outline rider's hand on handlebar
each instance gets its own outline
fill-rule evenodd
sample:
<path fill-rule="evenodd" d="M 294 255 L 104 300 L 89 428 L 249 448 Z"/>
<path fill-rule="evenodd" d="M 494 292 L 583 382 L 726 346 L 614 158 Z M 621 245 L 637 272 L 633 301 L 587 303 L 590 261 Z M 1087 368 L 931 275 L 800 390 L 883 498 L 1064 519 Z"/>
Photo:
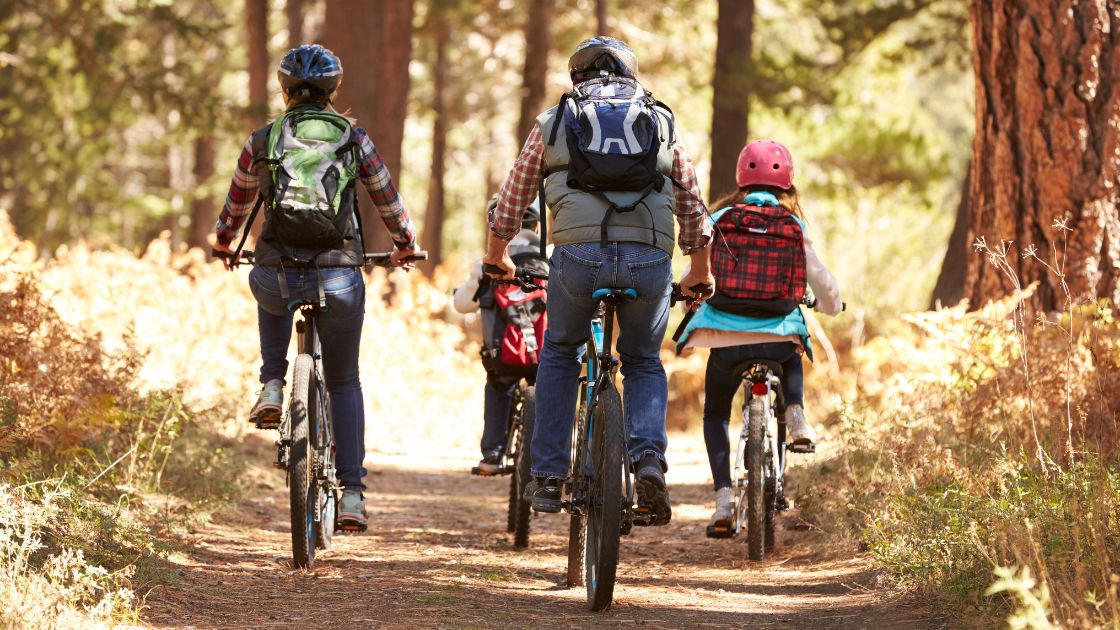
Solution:
<path fill-rule="evenodd" d="M 413 246 L 404 248 L 396 247 L 390 256 L 390 267 L 399 267 L 409 269 L 414 268 L 408 258 L 415 255 L 417 251 L 414 244 Z"/>
<path fill-rule="evenodd" d="M 484 270 L 486 265 L 492 265 L 501 269 L 505 273 L 499 277 L 496 273 L 487 272 L 487 275 L 501 279 L 511 280 L 515 278 L 517 268 L 509 255 L 508 250 L 503 250 L 500 257 L 493 257 L 489 253 L 483 259 Z"/>
<path fill-rule="evenodd" d="M 690 269 L 680 280 L 681 290 L 683 294 L 696 300 L 690 307 L 694 310 L 698 309 L 701 303 L 711 297 L 712 293 L 711 289 L 714 285 L 714 278 L 710 271 L 698 271 L 694 269 Z M 708 291 L 700 292 L 692 290 L 700 285 L 708 287 Z"/>
<path fill-rule="evenodd" d="M 230 246 L 230 244 L 224 244 L 216 240 L 214 240 L 211 247 L 215 250 L 229 255 L 222 258 L 222 261 L 227 270 L 231 270 L 234 268 L 236 261 L 233 250 Z"/>

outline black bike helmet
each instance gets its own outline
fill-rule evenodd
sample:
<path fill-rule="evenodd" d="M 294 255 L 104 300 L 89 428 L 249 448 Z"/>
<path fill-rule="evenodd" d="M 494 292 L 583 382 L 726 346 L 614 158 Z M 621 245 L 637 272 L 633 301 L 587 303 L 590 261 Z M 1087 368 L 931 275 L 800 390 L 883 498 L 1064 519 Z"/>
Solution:
<path fill-rule="evenodd" d="M 290 96 L 313 97 L 329 97 L 337 88 L 343 76 L 343 70 L 340 59 L 329 50 L 318 44 L 305 45 L 290 50 L 280 63 L 277 74 L 282 90 Z"/>
<path fill-rule="evenodd" d="M 569 71 L 573 83 L 577 83 L 609 74 L 637 80 L 638 62 L 636 56 L 627 44 L 617 39 L 607 36 L 597 36 L 581 42 L 576 48 L 569 60 Z"/>

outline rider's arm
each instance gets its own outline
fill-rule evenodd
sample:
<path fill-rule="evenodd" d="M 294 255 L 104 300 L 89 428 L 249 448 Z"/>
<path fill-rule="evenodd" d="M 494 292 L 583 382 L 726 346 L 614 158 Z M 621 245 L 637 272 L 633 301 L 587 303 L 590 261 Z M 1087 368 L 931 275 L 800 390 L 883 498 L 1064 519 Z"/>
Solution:
<path fill-rule="evenodd" d="M 225 249 L 234 239 L 250 213 L 258 190 L 258 178 L 252 167 L 253 157 L 251 136 L 244 146 L 238 161 L 224 206 L 215 225 L 216 239 L 218 245 Z"/>
<path fill-rule="evenodd" d="M 707 209 L 702 199 L 695 171 L 690 159 L 679 140 L 673 147 L 672 177 L 683 186 L 684 190 L 674 185 L 675 203 L 675 212 L 680 229 L 678 241 L 683 253 L 690 254 L 695 250 L 705 249 L 712 239 L 712 227 L 708 217 Z M 693 257 L 693 268 L 697 269 L 698 257 Z"/>
<path fill-rule="evenodd" d="M 821 313 L 832 316 L 838 315 L 843 310 L 838 285 L 834 276 L 819 258 L 812 246 L 812 242 L 807 232 L 803 236 L 806 258 L 806 270 L 808 283 L 817 299 L 815 310 Z"/>
<path fill-rule="evenodd" d="M 472 266 L 469 276 L 459 287 L 455 289 L 453 296 L 453 305 L 456 311 L 464 314 L 474 312 L 480 309 L 480 305 L 474 298 L 478 291 L 482 273 L 481 268 L 482 263 L 480 261 Z"/>
<path fill-rule="evenodd" d="M 416 231 L 398 191 L 393 182 L 389 172 L 376 148 L 364 130 L 356 129 L 359 140 L 359 177 L 398 249 L 415 249 Z"/>
<path fill-rule="evenodd" d="M 510 173 L 499 190 L 497 204 L 490 212 L 488 217 L 491 233 L 500 239 L 508 242 L 521 231 L 522 219 L 525 210 L 539 193 L 538 189 L 543 159 L 544 141 L 539 126 L 534 125 Z"/>

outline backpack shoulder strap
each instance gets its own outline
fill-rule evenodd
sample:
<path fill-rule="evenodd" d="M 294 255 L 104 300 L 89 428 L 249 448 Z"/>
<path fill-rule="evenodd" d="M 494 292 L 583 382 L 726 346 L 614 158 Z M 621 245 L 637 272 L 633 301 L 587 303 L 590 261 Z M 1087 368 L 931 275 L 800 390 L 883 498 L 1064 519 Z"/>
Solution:
<path fill-rule="evenodd" d="M 560 99 L 557 107 L 556 114 L 549 136 L 548 143 L 550 146 L 555 144 L 559 127 L 563 119 L 568 101 L 575 97 L 575 92 L 571 91 L 563 94 Z"/>

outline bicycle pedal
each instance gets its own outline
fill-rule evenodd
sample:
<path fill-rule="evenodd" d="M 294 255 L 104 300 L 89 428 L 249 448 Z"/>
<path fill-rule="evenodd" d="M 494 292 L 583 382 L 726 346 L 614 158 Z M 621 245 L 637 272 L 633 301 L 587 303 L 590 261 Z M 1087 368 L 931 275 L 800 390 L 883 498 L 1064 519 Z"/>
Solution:
<path fill-rule="evenodd" d="M 633 525 L 642 527 L 653 526 L 657 519 L 656 515 L 651 512 L 648 507 L 642 507 L 634 508 Z"/>
<path fill-rule="evenodd" d="M 502 467 L 495 471 L 491 471 L 483 470 L 477 466 L 471 468 L 471 474 L 475 476 L 486 477 L 506 476 L 513 473 L 513 469 L 510 467 Z"/>
<path fill-rule="evenodd" d="M 809 454 L 815 453 L 815 444 L 810 443 L 808 444 L 795 444 L 787 444 L 787 450 L 794 453 Z"/>
<path fill-rule="evenodd" d="M 721 539 L 731 538 L 735 536 L 734 528 L 728 527 L 724 527 L 709 525 L 706 529 L 706 536 L 710 538 Z"/>
<path fill-rule="evenodd" d="M 368 524 L 348 523 L 344 524 L 338 524 L 336 531 L 344 533 L 362 533 L 366 532 L 368 528 Z"/>

